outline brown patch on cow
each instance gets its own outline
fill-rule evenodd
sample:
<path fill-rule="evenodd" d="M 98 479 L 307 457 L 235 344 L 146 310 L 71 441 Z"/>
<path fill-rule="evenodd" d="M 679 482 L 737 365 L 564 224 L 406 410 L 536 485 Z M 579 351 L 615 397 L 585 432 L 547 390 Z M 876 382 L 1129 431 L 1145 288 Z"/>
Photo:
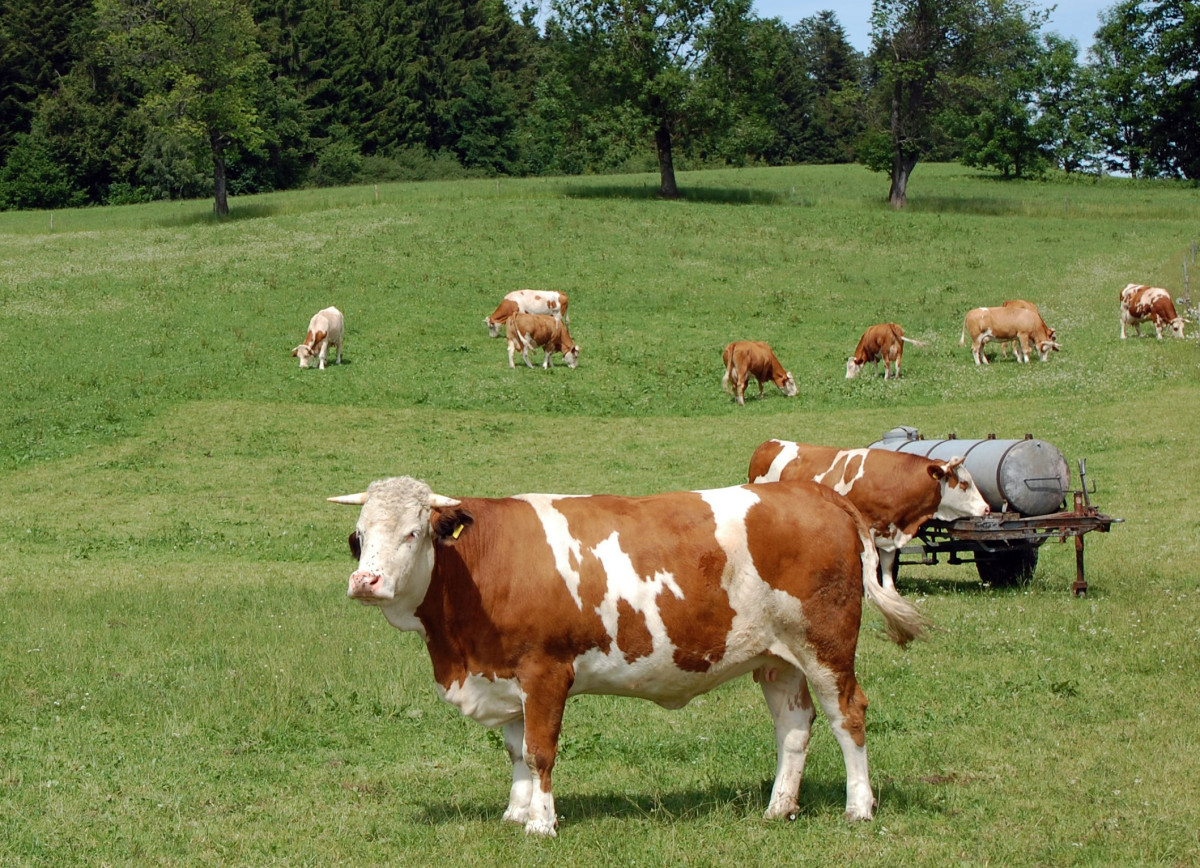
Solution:
<path fill-rule="evenodd" d="M 749 469 L 748 482 L 754 482 L 757 477 L 766 474 L 784 447 L 783 443 L 774 440 L 765 442 L 758 447 L 752 457 Z"/>
<path fill-rule="evenodd" d="M 629 602 L 623 599 L 617 603 L 618 624 L 617 637 L 617 647 L 623 654 L 626 662 L 631 663 L 640 658 L 648 656 L 653 652 L 653 639 L 647 626 L 644 613 L 635 610 Z"/>
<path fill-rule="evenodd" d="M 711 510 L 698 493 L 679 493 L 632 499 L 603 497 L 558 500 L 556 507 L 567 519 L 570 534 L 581 543 L 582 556 L 580 592 L 586 610 L 603 600 L 608 589 L 608 576 L 591 550 L 615 533 L 638 578 L 647 582 L 663 572 L 671 575 L 682 596 L 664 586 L 656 601 L 678 666 L 689 671 L 704 672 L 725 656 L 727 635 L 732 627 L 734 612 L 721 582 L 727 566 L 725 555 L 715 538 L 716 526 Z M 603 505 L 603 519 L 597 522 L 595 506 Z"/>
<path fill-rule="evenodd" d="M 837 671 L 852 669 L 862 608 L 861 544 L 853 507 L 832 489 L 810 482 L 799 480 L 752 486 L 763 502 L 747 511 L 746 522 L 749 552 L 758 573 L 772 588 L 787 593 L 802 603 L 808 643 L 815 647 L 821 662 Z M 777 543 L 781 539 L 790 541 L 786 546 Z"/>
<path fill-rule="evenodd" d="M 595 647 L 606 653 L 612 643 L 594 606 L 580 608 L 560 576 L 542 525 L 530 503 L 512 499 L 463 498 L 460 506 L 433 512 L 441 534 L 450 534 L 450 544 L 437 545 L 431 588 L 415 613 L 428 632 L 427 640 L 436 680 L 446 687 L 474 673 L 493 678 L 510 678 L 532 648 L 546 649 L 552 662 L 566 667 L 579 655 Z M 468 518 L 473 519 L 468 531 L 453 539 L 453 529 Z"/>

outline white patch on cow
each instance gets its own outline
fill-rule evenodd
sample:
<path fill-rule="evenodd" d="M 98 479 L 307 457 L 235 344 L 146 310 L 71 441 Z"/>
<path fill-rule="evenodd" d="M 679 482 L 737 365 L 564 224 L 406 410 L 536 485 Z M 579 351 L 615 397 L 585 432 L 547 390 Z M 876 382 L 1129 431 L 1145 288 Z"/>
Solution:
<path fill-rule="evenodd" d="M 441 698 L 460 709 L 462 714 L 488 727 L 495 727 L 507 724 L 522 717 L 525 695 L 516 679 L 487 678 L 481 675 L 471 674 L 445 688 L 439 683 L 437 687 Z"/>
<path fill-rule="evenodd" d="M 672 573 L 660 571 L 649 577 L 637 574 L 630 557 L 621 547 L 618 535 L 615 531 L 590 551 L 603 566 L 607 581 L 605 598 L 596 609 L 601 618 L 610 637 L 616 642 L 619 616 L 618 603 L 622 600 L 626 601 L 634 611 L 642 613 L 656 649 L 669 645 L 666 629 L 658 609 L 657 600 L 661 592 L 668 591 L 681 600 L 685 597 Z"/>
<path fill-rule="evenodd" d="M 582 611 L 583 603 L 579 592 L 580 578 L 578 567 L 582 560 L 582 548 L 580 542 L 571 536 L 566 517 L 553 506 L 556 500 L 585 495 L 524 494 L 513 496 L 513 499 L 525 501 L 531 505 L 542 524 L 546 536 L 546 540 L 552 551 L 557 569 L 578 607 Z"/>
<path fill-rule="evenodd" d="M 780 481 L 782 469 L 798 457 L 798 444 L 794 442 L 776 440 L 772 442 L 780 443 L 783 447 L 779 453 L 772 462 L 766 473 L 750 481 L 757 483 Z"/>
<path fill-rule="evenodd" d="M 868 450 L 864 448 L 839 451 L 828 469 L 813 477 L 813 481 L 830 487 L 843 496 L 847 495 L 859 479 L 863 478 Z M 846 481 L 844 469 L 841 476 L 835 480 L 825 481 L 824 476 L 832 471 L 844 460 L 846 468 L 854 457 L 860 458 L 857 474 L 850 479 Z"/>

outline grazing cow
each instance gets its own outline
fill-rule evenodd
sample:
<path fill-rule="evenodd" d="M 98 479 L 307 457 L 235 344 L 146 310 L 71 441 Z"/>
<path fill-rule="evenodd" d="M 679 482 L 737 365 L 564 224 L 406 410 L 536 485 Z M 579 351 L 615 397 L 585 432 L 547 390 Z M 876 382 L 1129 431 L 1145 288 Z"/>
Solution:
<path fill-rule="evenodd" d="M 735 395 L 738 405 L 744 405 L 744 392 L 749 379 L 752 375 L 759 385 L 760 399 L 763 395 L 763 382 L 772 381 L 788 398 L 797 395 L 798 387 L 790 371 L 785 370 L 768 344 L 760 341 L 736 341 L 729 344 L 723 349 L 723 360 L 726 370 L 722 383 L 726 392 Z"/>
<path fill-rule="evenodd" d="M 969 311 L 965 318 L 959 345 L 963 345 L 969 333 L 972 340 L 972 352 L 976 365 L 989 363 L 983 349 L 990 340 L 1014 341 L 1014 353 L 1019 361 L 1028 363 L 1030 345 L 1036 347 L 1041 361 L 1046 361 L 1051 351 L 1058 351 L 1060 347 L 1050 330 L 1043 324 L 1039 313 L 1023 308 L 1002 307 L 992 308 L 983 307 Z"/>
<path fill-rule="evenodd" d="M 569 324 L 568 308 L 569 302 L 567 295 L 561 292 L 524 289 L 508 293 L 494 312 L 483 320 L 488 329 L 490 337 L 498 337 L 500 326 L 506 323 L 511 316 L 517 313 L 529 313 L 550 315 L 563 320 Z"/>
<path fill-rule="evenodd" d="M 514 366 L 514 351 L 519 350 L 527 366 L 534 367 L 529 357 L 529 351 L 536 346 L 544 349 L 543 368 L 550 369 L 552 356 L 556 353 L 562 353 L 564 361 L 573 370 L 577 365 L 580 348 L 572 339 L 565 322 L 554 317 L 540 314 L 516 314 L 509 318 L 507 325 L 507 345 L 510 368 Z"/>
<path fill-rule="evenodd" d="M 1121 340 L 1126 339 L 1126 325 L 1132 325 L 1138 337 L 1141 337 L 1140 323 L 1148 319 L 1153 321 L 1158 339 L 1162 340 L 1164 326 L 1168 326 L 1172 335 L 1182 339 L 1185 334 L 1185 321 L 1177 313 L 1168 291 L 1161 288 L 1135 284 L 1128 284 L 1120 293 L 1121 321 Z"/>
<path fill-rule="evenodd" d="M 863 334 L 852 357 L 846 363 L 846 379 L 854 379 L 868 362 L 874 362 L 876 375 L 880 359 L 884 362 L 885 380 L 889 379 L 889 367 L 894 365 L 894 376 L 899 377 L 904 342 L 923 347 L 924 342 L 905 337 L 900 325 L 893 323 L 871 325 Z"/>
<path fill-rule="evenodd" d="M 1036 305 L 1031 302 L 1020 299 L 1013 299 L 1003 302 L 1002 306 L 1008 308 L 1021 308 L 1035 312 L 1041 320 L 1043 326 L 1049 334 L 1052 340 L 1055 336 L 1055 330 L 1047 326 L 1042 318 L 1039 310 Z M 1016 355 L 1016 343 L 1013 341 L 1003 341 L 999 344 L 1002 357 L 1007 358 L 1007 354 L 1009 347 L 1013 348 L 1014 356 Z"/>
<path fill-rule="evenodd" d="M 879 449 L 843 449 L 770 439 L 757 448 L 750 461 L 748 479 L 754 483 L 796 480 L 813 481 L 829 487 L 848 498 L 859 510 L 870 525 L 872 538 L 879 553 L 882 583 L 887 587 L 894 588 L 896 556 L 899 550 L 911 540 L 921 525 L 930 520 L 951 521 L 958 518 L 991 514 L 989 506 L 959 457 L 943 462 L 911 454 Z"/>
<path fill-rule="evenodd" d="M 319 361 L 319 369 L 323 370 L 326 365 L 328 347 L 336 347 L 336 363 L 340 365 L 344 330 L 344 316 L 336 307 L 328 307 L 315 314 L 310 321 L 304 342 L 293 349 L 291 356 L 299 358 L 299 368 L 307 368 L 311 359 L 315 354 Z"/>
<path fill-rule="evenodd" d="M 875 578 L 878 559 L 864 520 L 848 501 L 829 489 L 801 481 L 636 497 L 525 494 L 504 498 L 446 498 L 416 479 L 401 477 L 372 482 L 366 492 L 329 499 L 363 506 L 349 543 L 359 565 L 349 578 L 348 597 L 378 607 L 393 627 L 417 632 L 425 642 L 440 696 L 486 727 L 502 727 L 513 772 L 505 820 L 524 824 L 526 833 L 555 836 L 557 819 L 551 783 L 565 703 L 574 694 L 637 696 L 673 709 L 735 677 L 762 668 L 761 685 L 775 728 L 779 763 L 766 817 L 794 817 L 817 700 L 830 722 L 846 762 L 846 819 L 871 820 L 875 805 L 868 777 L 864 720 L 867 701 L 853 674 L 863 595 L 882 612 L 891 639 L 902 646 L 928 629 L 920 613 L 893 590 L 880 587 Z"/>

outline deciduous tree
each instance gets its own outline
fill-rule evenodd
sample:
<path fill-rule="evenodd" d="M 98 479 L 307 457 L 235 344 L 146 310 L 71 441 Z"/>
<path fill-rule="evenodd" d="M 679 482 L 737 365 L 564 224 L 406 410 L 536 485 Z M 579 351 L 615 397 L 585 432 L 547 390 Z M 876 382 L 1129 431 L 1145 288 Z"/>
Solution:
<path fill-rule="evenodd" d="M 140 90 L 139 107 L 152 124 L 206 146 L 212 162 L 214 210 L 218 216 L 228 215 L 226 164 L 230 149 L 254 149 L 264 142 L 264 133 L 260 125 L 258 103 L 267 88 L 267 61 L 256 39 L 257 30 L 246 0 L 97 0 L 100 29 L 111 64 L 135 80 Z"/>

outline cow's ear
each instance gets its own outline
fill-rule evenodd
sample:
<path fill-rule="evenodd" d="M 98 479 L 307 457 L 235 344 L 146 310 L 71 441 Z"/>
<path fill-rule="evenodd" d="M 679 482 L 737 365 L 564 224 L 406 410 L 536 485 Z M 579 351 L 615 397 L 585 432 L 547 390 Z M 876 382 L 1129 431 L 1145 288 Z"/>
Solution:
<path fill-rule="evenodd" d="M 457 506 L 446 508 L 434 508 L 431 517 L 431 524 L 434 538 L 440 543 L 451 545 L 474 523 L 474 518 L 466 509 Z"/>
<path fill-rule="evenodd" d="M 947 471 L 944 465 L 936 463 L 931 463 L 928 467 L 928 473 L 933 479 L 939 481 L 946 476 Z"/>

